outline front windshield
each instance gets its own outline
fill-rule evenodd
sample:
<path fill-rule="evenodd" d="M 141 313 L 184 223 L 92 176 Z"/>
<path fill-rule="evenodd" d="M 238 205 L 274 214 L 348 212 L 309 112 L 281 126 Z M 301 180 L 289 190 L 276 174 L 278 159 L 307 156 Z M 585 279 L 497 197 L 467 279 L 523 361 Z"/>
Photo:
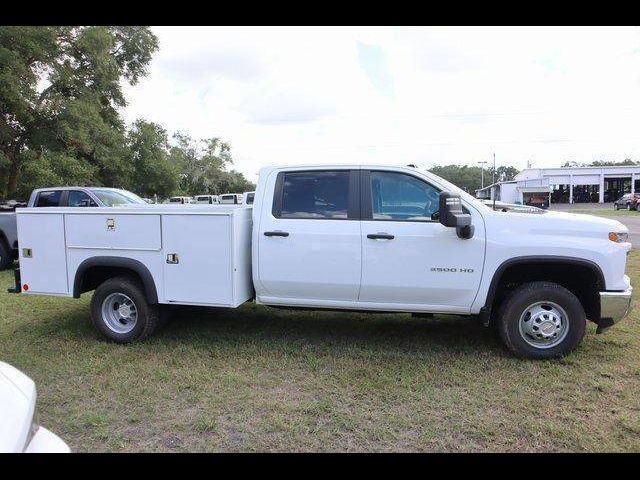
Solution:
<path fill-rule="evenodd" d="M 92 191 L 104 205 L 110 207 L 124 205 L 147 204 L 144 200 L 131 192 L 124 190 L 98 189 L 92 189 Z"/>

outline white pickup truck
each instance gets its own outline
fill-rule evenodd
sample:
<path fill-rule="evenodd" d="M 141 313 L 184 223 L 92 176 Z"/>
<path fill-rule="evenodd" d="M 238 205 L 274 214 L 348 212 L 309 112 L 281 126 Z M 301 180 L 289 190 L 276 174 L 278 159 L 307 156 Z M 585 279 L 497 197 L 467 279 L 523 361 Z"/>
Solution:
<path fill-rule="evenodd" d="M 175 208 L 160 206 L 109 208 L 25 208 L 17 211 L 20 270 L 16 275 L 16 292 L 76 297 L 95 289 L 90 309 L 93 324 L 105 337 L 119 343 L 146 339 L 158 325 L 164 305 L 173 304 L 236 307 L 254 298 L 256 303 L 277 306 L 385 312 L 433 313 L 477 316 L 488 326 L 495 325 L 508 348 L 517 355 L 536 358 L 559 357 L 580 345 L 588 318 L 597 324 L 599 333 L 627 315 L 633 293 L 625 268 L 630 246 L 627 227 L 616 221 L 592 216 L 553 212 L 496 211 L 437 176 L 406 166 L 320 166 L 262 168 L 253 205 L 188 206 Z"/>

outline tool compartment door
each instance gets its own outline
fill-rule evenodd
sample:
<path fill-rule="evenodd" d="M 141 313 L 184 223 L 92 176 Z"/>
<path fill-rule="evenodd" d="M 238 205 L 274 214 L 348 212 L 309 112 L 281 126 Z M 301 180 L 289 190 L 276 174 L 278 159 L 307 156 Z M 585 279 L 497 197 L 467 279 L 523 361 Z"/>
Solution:
<path fill-rule="evenodd" d="M 179 215 L 170 214 L 162 217 L 164 275 L 165 297 L 167 302 L 178 303 L 229 306 L 233 304 L 232 243 L 232 224 L 230 215 L 199 215 L 195 214 Z"/>
<path fill-rule="evenodd" d="M 63 214 L 32 214 L 22 213 L 17 215 L 18 238 L 19 244 L 19 255 L 21 278 L 24 293 L 62 294 L 68 294 L 67 270 L 64 219 Z M 25 257 L 25 250 L 29 251 Z M 24 290 L 27 284 L 28 290 Z"/>

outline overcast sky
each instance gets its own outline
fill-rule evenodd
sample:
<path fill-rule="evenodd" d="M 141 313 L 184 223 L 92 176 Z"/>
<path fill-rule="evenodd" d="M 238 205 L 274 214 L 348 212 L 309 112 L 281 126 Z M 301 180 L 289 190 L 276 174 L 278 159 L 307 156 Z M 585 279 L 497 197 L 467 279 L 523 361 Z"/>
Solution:
<path fill-rule="evenodd" d="M 259 167 L 270 164 L 363 162 L 400 164 L 415 163 L 423 167 L 451 163 L 475 165 L 496 153 L 497 165 L 559 166 L 566 160 L 578 161 L 640 159 L 640 28 L 356 28 L 153 27 L 161 45 L 151 64 L 148 77 L 126 91 L 129 105 L 125 111 L 128 122 L 140 117 L 160 123 L 171 133 L 182 130 L 196 138 L 219 136 L 231 143 L 235 167 L 254 180 Z"/>

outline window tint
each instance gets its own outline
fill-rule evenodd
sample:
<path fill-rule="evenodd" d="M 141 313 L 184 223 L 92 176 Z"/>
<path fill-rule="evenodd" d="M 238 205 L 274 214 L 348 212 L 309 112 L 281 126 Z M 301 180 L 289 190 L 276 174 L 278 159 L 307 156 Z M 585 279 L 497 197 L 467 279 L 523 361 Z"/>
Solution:
<path fill-rule="evenodd" d="M 45 191 L 39 193 L 36 205 L 38 207 L 50 207 L 59 206 L 60 199 L 61 195 L 60 189 L 55 191 Z"/>
<path fill-rule="evenodd" d="M 71 190 L 73 191 L 69 191 L 68 198 L 68 206 L 73 207 L 86 207 L 90 206 L 93 207 L 98 205 L 84 192 Z"/>
<path fill-rule="evenodd" d="M 276 212 L 276 216 L 283 218 L 348 219 L 349 171 L 344 171 L 333 171 L 297 172 L 285 173 L 282 183 L 282 200 L 280 212 Z"/>
<path fill-rule="evenodd" d="M 377 220 L 399 220 L 422 221 L 431 221 L 433 214 L 439 210 L 439 190 L 425 182 L 410 175 L 392 172 L 372 171 L 371 175 L 372 219 Z"/>

